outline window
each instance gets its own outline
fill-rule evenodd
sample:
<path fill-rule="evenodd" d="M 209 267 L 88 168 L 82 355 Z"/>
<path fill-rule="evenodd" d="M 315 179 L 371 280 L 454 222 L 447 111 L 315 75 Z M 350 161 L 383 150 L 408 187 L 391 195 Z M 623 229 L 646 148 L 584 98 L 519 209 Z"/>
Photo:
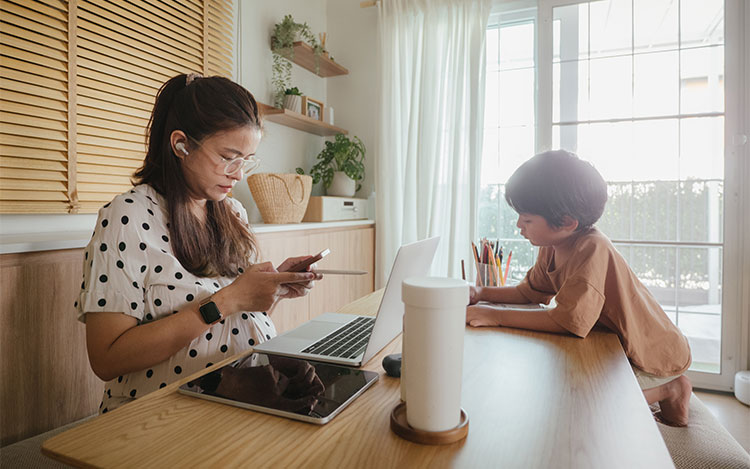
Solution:
<path fill-rule="evenodd" d="M 552 148 L 565 148 L 594 163 L 609 184 L 609 199 L 605 213 L 597 225 L 610 237 L 627 261 L 690 341 L 693 357 L 692 371 L 703 372 L 693 381 L 725 388 L 737 362 L 729 363 L 721 350 L 739 350 L 737 334 L 726 331 L 738 316 L 739 287 L 727 293 L 723 277 L 738 270 L 735 259 L 729 271 L 724 264 L 729 252 L 738 253 L 738 239 L 726 240 L 725 230 L 742 222 L 724 214 L 736 212 L 736 207 L 728 207 L 724 195 L 735 180 L 725 179 L 725 138 L 727 122 L 725 91 L 725 9 L 723 0 L 606 0 L 586 2 L 540 1 L 539 11 L 500 13 L 487 31 L 487 78 L 485 132 L 478 234 L 495 239 L 514 251 L 511 278 L 518 282 L 534 261 L 534 249 L 519 237 L 515 224 L 516 215 L 503 200 L 503 184 L 518 165 L 537 152 Z M 526 72 L 522 87 L 512 80 Z M 726 315 L 725 298 L 734 305 Z M 535 88 L 528 80 L 536 75 Z"/>
<path fill-rule="evenodd" d="M 519 233 L 516 227 L 517 214 L 506 204 L 504 197 L 504 184 L 517 167 L 535 153 L 536 143 L 535 89 L 536 63 L 534 46 L 536 31 L 533 9 L 492 16 L 488 25 L 486 44 L 487 66 L 483 153 L 482 159 L 480 204 L 478 214 L 478 234 L 482 237 L 499 240 L 506 257 L 512 252 L 512 268 L 508 274 L 508 281 L 519 281 L 535 261 L 535 250 Z"/>

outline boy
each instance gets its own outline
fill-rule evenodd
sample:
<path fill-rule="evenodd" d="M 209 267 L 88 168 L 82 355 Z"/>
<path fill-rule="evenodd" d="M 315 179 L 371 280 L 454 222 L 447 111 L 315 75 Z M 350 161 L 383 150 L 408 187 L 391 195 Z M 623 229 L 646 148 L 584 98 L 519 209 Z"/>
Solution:
<path fill-rule="evenodd" d="M 504 287 L 472 287 L 466 322 L 472 326 L 503 326 L 558 333 L 571 333 L 584 339 L 594 325 L 603 326 L 617 334 L 648 403 L 660 402 L 660 419 L 671 426 L 686 426 L 688 421 L 688 406 L 692 388 L 689 379 L 683 375 L 692 361 L 687 339 L 669 319 L 656 300 L 634 274 L 606 236 L 592 226 L 603 213 L 607 198 L 607 186 L 602 177 L 592 165 L 565 151 L 549 151 L 535 156 L 518 168 L 506 185 L 506 201 L 519 215 L 517 225 L 523 236 L 540 249 L 536 262 L 519 285 Z M 554 295 L 556 307 L 543 311 L 522 311 L 498 310 L 475 305 L 479 301 L 499 303 L 549 303 Z"/>

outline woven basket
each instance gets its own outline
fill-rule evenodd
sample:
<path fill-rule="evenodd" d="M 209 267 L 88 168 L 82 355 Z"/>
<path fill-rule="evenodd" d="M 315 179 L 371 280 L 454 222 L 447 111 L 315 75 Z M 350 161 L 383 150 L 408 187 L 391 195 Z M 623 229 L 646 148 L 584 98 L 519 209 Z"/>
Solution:
<path fill-rule="evenodd" d="M 289 174 L 257 173 L 248 177 L 247 181 L 251 192 L 265 224 L 276 224 L 297 223 L 301 222 L 307 208 L 312 186 L 312 177 L 307 175 Z"/>

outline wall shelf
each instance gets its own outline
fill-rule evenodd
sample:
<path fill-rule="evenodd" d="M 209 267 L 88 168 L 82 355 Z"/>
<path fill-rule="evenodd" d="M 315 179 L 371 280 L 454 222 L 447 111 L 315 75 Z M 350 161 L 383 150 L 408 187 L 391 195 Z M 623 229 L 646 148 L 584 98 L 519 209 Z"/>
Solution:
<path fill-rule="evenodd" d="M 294 57 L 289 60 L 314 73 L 321 77 L 328 77 L 344 75 L 349 73 L 348 69 L 333 61 L 329 58 L 321 55 L 319 58 L 319 70 L 316 74 L 316 57 L 311 46 L 301 41 L 293 42 Z"/>
<path fill-rule="evenodd" d="M 287 109 L 280 109 L 258 102 L 260 111 L 265 120 L 321 136 L 333 136 L 339 134 L 348 134 L 348 131 L 342 128 L 331 125 L 324 122 Z"/>

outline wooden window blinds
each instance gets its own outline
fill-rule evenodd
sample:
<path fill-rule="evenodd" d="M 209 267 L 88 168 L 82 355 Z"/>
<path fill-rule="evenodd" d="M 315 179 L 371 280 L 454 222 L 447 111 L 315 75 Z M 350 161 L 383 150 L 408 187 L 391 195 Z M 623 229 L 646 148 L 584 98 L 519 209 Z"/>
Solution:
<path fill-rule="evenodd" d="M 231 77 L 233 66 L 233 0 L 35 0 L 0 0 L 0 213 L 94 213 L 105 203 L 131 187 L 131 177 L 145 156 L 145 131 L 156 94 L 162 83 L 174 75 L 192 72 Z"/>

